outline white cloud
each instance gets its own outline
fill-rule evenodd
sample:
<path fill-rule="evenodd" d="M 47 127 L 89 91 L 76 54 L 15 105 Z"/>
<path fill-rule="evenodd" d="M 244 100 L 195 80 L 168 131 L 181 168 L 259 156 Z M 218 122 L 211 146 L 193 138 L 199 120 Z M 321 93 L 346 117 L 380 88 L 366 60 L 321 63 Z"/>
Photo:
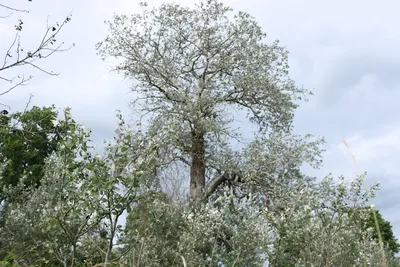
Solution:
<path fill-rule="evenodd" d="M 352 152 L 360 165 L 360 168 L 365 169 L 372 169 L 376 166 L 378 166 L 385 171 L 385 175 L 396 176 L 400 176 L 400 168 L 399 170 L 398 165 L 400 146 L 400 125 L 396 126 L 391 126 L 387 127 L 378 135 L 371 137 L 363 138 L 359 135 L 355 135 L 349 138 L 348 137 Z"/>

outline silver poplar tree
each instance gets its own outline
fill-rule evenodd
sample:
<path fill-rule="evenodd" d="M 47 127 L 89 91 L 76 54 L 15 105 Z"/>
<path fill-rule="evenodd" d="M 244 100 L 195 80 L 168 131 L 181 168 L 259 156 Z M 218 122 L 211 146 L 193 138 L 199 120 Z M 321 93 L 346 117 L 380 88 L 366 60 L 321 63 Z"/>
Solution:
<path fill-rule="evenodd" d="M 176 4 L 164 4 L 149 11 L 146 3 L 141 3 L 143 13 L 130 16 L 122 15 L 115 15 L 112 22 L 108 22 L 110 35 L 96 46 L 99 55 L 104 59 L 110 57 L 118 59 L 114 69 L 132 80 L 132 89 L 138 96 L 133 106 L 141 111 L 143 116 L 151 114 L 149 131 L 158 137 L 158 145 L 168 156 L 167 165 L 174 161 L 181 161 L 190 168 L 190 196 L 191 200 L 209 196 L 225 181 L 238 177 L 239 173 L 233 173 L 231 168 L 234 163 L 214 164 L 213 156 L 217 153 L 230 154 L 229 139 L 241 137 L 231 126 L 233 119 L 232 110 L 247 110 L 249 122 L 257 125 L 260 131 L 266 135 L 270 132 L 286 134 L 290 132 L 293 113 L 297 106 L 296 102 L 309 93 L 306 89 L 298 88 L 288 76 L 288 52 L 276 42 L 267 45 L 266 35 L 252 17 L 248 13 L 240 12 L 228 18 L 232 9 L 215 0 L 208 0 L 197 3 L 194 8 L 183 7 Z"/>

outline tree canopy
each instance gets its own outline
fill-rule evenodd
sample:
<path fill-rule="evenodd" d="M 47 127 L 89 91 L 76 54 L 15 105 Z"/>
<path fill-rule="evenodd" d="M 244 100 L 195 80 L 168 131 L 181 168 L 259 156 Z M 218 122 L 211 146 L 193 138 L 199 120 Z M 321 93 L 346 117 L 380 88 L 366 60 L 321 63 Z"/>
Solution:
<path fill-rule="evenodd" d="M 54 106 L 40 108 L 35 105 L 32 109 L 14 113 L 1 115 L 0 142 L 0 162 L 7 162 L 1 174 L 2 178 L 0 184 L 0 192 L 3 193 L 2 189 L 5 187 L 16 187 L 21 180 L 25 186 L 30 187 L 30 186 L 37 187 L 40 185 L 40 181 L 44 173 L 44 167 L 46 158 L 54 151 L 55 151 L 63 133 L 62 124 L 58 122 L 58 113 Z M 3 194 L 0 194 L 0 199 L 3 199 Z"/>
<path fill-rule="evenodd" d="M 398 245 L 390 226 L 379 214 L 373 221 L 380 229 L 372 225 L 370 210 L 365 208 L 374 198 L 380 185 L 375 184 L 365 187 L 366 173 L 358 174 L 350 180 L 342 176 L 310 177 L 301 170 L 305 163 L 317 169 L 321 163 L 323 138 L 296 134 L 292 126 L 295 108 L 311 92 L 295 85 L 288 74 L 288 53 L 277 41 L 267 42 L 266 35 L 250 15 L 243 12 L 232 14 L 232 9 L 216 0 L 202 0 L 191 8 L 166 3 L 150 10 L 141 2 L 143 13 L 130 16 L 116 14 L 109 24 L 109 36 L 97 45 L 97 51 L 104 58 L 111 57 L 117 62 L 113 69 L 122 73 L 130 80 L 137 99 L 133 100 L 133 109 L 140 112 L 140 120 L 134 124 L 127 123 L 121 113 L 117 112 L 118 125 L 113 140 L 105 142 L 103 151 L 96 151 L 91 142 L 91 130 L 73 119 L 69 108 L 64 109 L 62 121 L 53 107 L 32 109 L 9 115 L 6 110 L 0 117 L 0 176 L 2 195 L 22 201 L 10 201 L 1 215 L 0 238 L 0 265 L 64 266 L 263 266 L 278 267 L 333 266 L 337 267 L 360 266 L 400 266 L 399 260 L 395 255 Z M 235 113 L 248 112 L 245 127 L 251 124 L 259 130 L 252 136 L 243 137 L 240 129 L 235 129 Z M 168 183 L 175 178 L 178 182 L 178 190 L 169 190 Z M 376 240 L 380 233 L 387 246 Z M 234 147 L 233 142 L 240 142 L 241 148 Z M 183 178 L 190 182 L 188 189 Z"/>
<path fill-rule="evenodd" d="M 236 109 L 247 111 L 249 121 L 257 125 L 264 136 L 269 132 L 284 134 L 290 132 L 294 111 L 297 106 L 297 101 L 309 94 L 307 90 L 297 87 L 288 76 L 288 53 L 277 41 L 267 44 L 266 35 L 250 15 L 243 12 L 235 13 L 232 20 L 228 18 L 232 9 L 215 0 L 198 2 L 195 8 L 187 8 L 174 4 L 162 4 L 160 7 L 130 16 L 116 15 L 113 21 L 109 23 L 109 36 L 96 46 L 102 58 L 115 57 L 121 62 L 114 68 L 133 81 L 132 90 L 139 93 L 139 97 L 134 102 L 134 107 L 140 110 L 143 115 L 150 114 L 150 131 L 157 132 L 160 147 L 166 155 L 167 164 L 173 161 L 180 161 L 190 167 L 190 195 L 192 199 L 210 195 L 216 190 L 218 185 L 241 174 L 227 173 L 236 162 L 216 162 L 215 154 L 230 153 L 229 138 L 240 138 L 239 133 L 234 131 L 229 125 L 233 120 L 232 111 Z"/>

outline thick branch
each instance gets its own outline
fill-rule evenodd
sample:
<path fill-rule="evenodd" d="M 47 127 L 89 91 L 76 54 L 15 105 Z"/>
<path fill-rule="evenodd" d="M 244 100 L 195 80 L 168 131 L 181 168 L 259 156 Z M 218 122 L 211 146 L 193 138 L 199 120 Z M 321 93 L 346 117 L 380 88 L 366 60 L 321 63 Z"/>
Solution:
<path fill-rule="evenodd" d="M 207 185 L 203 194 L 203 198 L 206 199 L 210 197 L 218 188 L 220 185 L 226 181 L 237 181 L 241 180 L 241 175 L 235 172 L 227 171 L 215 178 L 210 182 Z"/>

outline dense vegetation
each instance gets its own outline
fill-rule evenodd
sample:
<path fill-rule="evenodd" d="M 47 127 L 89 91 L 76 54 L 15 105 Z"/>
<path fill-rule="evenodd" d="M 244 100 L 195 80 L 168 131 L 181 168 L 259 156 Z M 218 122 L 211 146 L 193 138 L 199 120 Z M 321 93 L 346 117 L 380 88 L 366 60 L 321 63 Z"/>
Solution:
<path fill-rule="evenodd" d="M 262 30 L 250 15 L 242 12 L 230 16 L 232 10 L 216 0 L 200 1 L 193 9 L 167 3 L 149 11 L 143 3 L 143 13 L 130 16 L 116 15 L 109 25 L 109 36 L 95 47 L 102 58 L 112 57 L 117 59 L 115 69 L 133 81 L 132 89 L 138 96 L 132 106 L 143 114 L 137 124 L 130 125 L 117 113 L 118 124 L 113 141 L 107 143 L 102 154 L 95 154 L 90 139 L 91 132 L 72 118 L 70 109 L 64 109 L 62 120 L 54 107 L 36 107 L 12 114 L 0 113 L 0 198 L 1 202 L 0 249 L 0 266 L 263 266 L 267 261 L 269 266 L 400 266 L 395 254 L 399 252 L 399 245 L 393 234 L 391 225 L 370 204 L 379 186 L 365 187 L 366 174 L 350 177 L 309 177 L 300 169 L 305 163 L 317 169 L 322 162 L 321 158 L 323 139 L 308 135 L 303 136 L 295 134 L 292 124 L 294 113 L 300 102 L 310 94 L 308 90 L 297 87 L 288 75 L 288 52 L 276 41 L 269 44 Z M 237 110 L 248 113 L 248 122 L 260 130 L 251 137 L 242 137 L 240 129 L 233 128 L 234 114 Z M 233 149 L 236 142 L 242 143 L 242 149 Z M 186 177 L 189 181 L 189 189 L 182 185 Z"/>

